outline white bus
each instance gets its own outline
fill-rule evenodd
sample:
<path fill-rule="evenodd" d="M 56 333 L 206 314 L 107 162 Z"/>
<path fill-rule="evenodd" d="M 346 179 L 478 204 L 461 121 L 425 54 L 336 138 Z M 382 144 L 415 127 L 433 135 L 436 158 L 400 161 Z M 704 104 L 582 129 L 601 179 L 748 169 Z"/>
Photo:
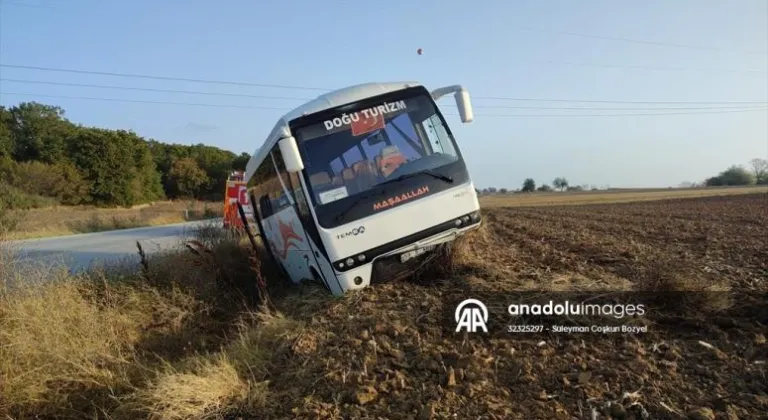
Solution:
<path fill-rule="evenodd" d="M 472 122 L 473 115 L 468 92 L 460 86 L 450 86 L 430 92 L 419 83 L 364 83 L 324 94 L 284 115 L 248 163 L 244 175 L 259 232 L 271 255 L 287 277 L 295 284 L 307 279 L 320 282 L 336 296 L 389 278 L 391 271 L 403 273 L 436 248 L 479 226 L 481 219 L 478 197 L 458 145 L 435 101 L 453 92 L 463 123 Z"/>

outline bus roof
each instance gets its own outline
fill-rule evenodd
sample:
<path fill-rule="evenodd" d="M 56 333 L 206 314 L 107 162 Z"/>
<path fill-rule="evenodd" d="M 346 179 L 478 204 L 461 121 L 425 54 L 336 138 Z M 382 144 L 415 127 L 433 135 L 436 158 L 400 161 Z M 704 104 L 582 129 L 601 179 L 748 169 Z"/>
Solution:
<path fill-rule="evenodd" d="M 316 98 L 284 114 L 278 121 L 260 148 L 255 153 L 249 161 L 246 168 L 244 180 L 249 181 L 258 167 L 279 139 L 289 135 L 289 122 L 299 117 L 361 100 L 366 98 L 421 85 L 417 82 L 388 82 L 386 83 L 367 83 L 350 86 L 322 94 Z"/>

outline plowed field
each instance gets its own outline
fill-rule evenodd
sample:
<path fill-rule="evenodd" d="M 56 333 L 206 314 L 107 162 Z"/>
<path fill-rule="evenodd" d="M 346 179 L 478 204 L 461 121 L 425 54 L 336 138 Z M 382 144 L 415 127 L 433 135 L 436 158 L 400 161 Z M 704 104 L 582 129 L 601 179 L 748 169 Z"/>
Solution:
<path fill-rule="evenodd" d="M 276 301 L 284 315 L 306 322 L 309 328 L 271 357 L 275 372 L 270 378 L 270 402 L 257 413 L 239 413 L 260 418 L 458 418 L 521 419 L 662 418 L 733 419 L 763 418 L 768 412 L 768 395 L 766 325 L 768 321 L 768 194 L 577 206 L 496 208 L 484 210 L 485 226 L 455 247 L 452 268 L 440 263 L 439 270 L 407 281 L 378 285 L 340 300 L 312 299 L 295 295 Z M 748 313 L 736 319 L 732 308 L 706 319 L 681 319 L 679 334 L 674 325 L 637 336 L 567 338 L 550 334 L 492 339 L 473 336 L 464 340 L 447 337 L 442 327 L 445 299 L 518 292 L 524 290 L 553 291 L 683 290 L 748 291 L 756 300 Z"/>

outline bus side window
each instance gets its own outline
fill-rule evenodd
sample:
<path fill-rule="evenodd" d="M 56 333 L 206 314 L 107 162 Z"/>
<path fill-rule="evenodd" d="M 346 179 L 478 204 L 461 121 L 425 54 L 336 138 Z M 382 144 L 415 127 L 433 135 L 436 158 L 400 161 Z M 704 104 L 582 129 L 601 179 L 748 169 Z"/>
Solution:
<path fill-rule="evenodd" d="M 294 199 L 296 200 L 296 204 L 298 209 L 301 216 L 306 217 L 310 215 L 308 204 L 305 197 L 300 181 L 298 173 L 289 174 L 289 182 L 290 188 L 293 192 Z"/>
<path fill-rule="evenodd" d="M 259 199 L 260 203 L 261 215 L 262 219 L 266 218 L 272 215 L 271 208 L 271 203 L 267 194 L 263 194 Z"/>
<path fill-rule="evenodd" d="M 456 156 L 456 153 L 450 141 L 448 141 L 449 137 L 447 132 L 440 119 L 437 115 L 433 115 L 433 116 L 425 120 L 421 123 L 428 137 L 430 144 L 432 147 L 433 152 L 447 154 L 452 156 Z"/>
<path fill-rule="evenodd" d="M 290 207 L 290 203 L 286 194 L 281 190 L 275 193 L 275 197 L 272 201 L 273 205 L 272 209 L 273 213 L 278 213 L 284 209 Z"/>
<path fill-rule="evenodd" d="M 289 175 L 285 168 L 283 158 L 278 146 L 275 146 L 272 152 L 272 156 L 276 165 L 277 169 L 276 177 L 275 181 L 277 190 L 275 199 L 276 205 L 275 211 L 278 212 L 292 205 L 289 196 L 296 200 L 295 194 L 292 190 L 289 179 Z M 283 190 L 283 184 L 287 192 Z"/>

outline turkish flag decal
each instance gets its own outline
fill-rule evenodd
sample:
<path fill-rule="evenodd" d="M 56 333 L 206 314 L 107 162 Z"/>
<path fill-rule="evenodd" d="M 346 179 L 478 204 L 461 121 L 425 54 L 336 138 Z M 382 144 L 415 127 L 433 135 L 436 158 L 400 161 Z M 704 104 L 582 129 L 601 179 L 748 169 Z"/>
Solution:
<path fill-rule="evenodd" d="M 351 128 L 353 136 L 358 136 L 364 134 L 377 130 L 385 128 L 385 123 L 384 118 L 381 114 L 374 116 L 365 117 L 364 114 L 358 113 L 361 118 L 357 122 L 353 121 L 351 124 Z"/>

